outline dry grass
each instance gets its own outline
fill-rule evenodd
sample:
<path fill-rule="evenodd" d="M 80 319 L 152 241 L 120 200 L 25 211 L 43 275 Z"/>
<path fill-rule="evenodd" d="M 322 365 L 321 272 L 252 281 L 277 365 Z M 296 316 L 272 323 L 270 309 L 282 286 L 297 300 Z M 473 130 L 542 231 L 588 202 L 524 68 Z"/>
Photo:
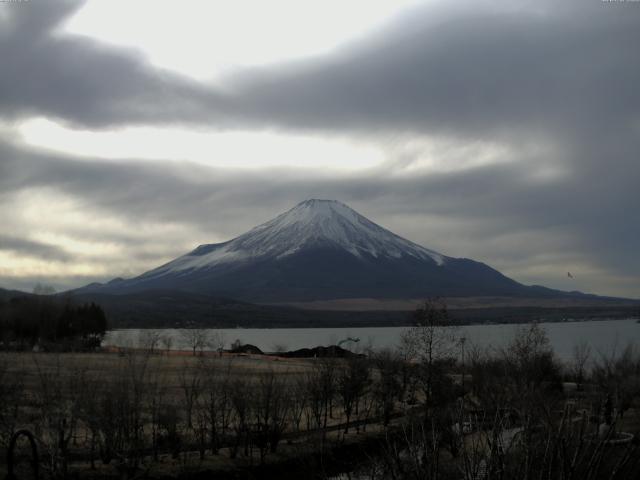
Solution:
<path fill-rule="evenodd" d="M 283 375 L 298 375 L 313 369 L 314 359 L 282 359 L 277 357 L 237 355 L 213 356 L 199 356 L 176 354 L 148 354 L 133 351 L 125 354 L 111 353 L 26 353 L 4 352 L 0 353 L 0 365 L 6 365 L 6 373 L 20 377 L 28 391 L 37 385 L 40 375 L 44 373 L 58 373 L 63 376 L 77 375 L 81 373 L 88 379 L 102 378 L 107 381 L 129 369 L 134 362 L 138 364 L 145 362 L 146 376 L 158 375 L 169 388 L 178 386 L 183 372 L 199 368 L 214 369 L 222 372 L 229 368 L 233 369 L 233 375 L 242 375 L 251 376 L 270 371 Z"/>
<path fill-rule="evenodd" d="M 41 422 L 42 418 L 32 405 L 36 405 L 35 397 L 41 395 L 46 376 L 56 378 L 56 384 L 68 388 L 76 388 L 80 394 L 96 382 L 103 384 L 108 392 L 112 387 L 117 388 L 118 377 L 125 378 L 138 375 L 150 384 L 156 381 L 161 384 L 165 397 L 179 411 L 183 408 L 185 376 L 196 375 L 213 370 L 223 375 L 230 370 L 233 379 L 241 378 L 250 384 L 265 373 L 274 372 L 286 383 L 295 381 L 314 369 L 319 360 L 309 359 L 283 359 L 274 357 L 242 355 L 215 355 L 151 354 L 131 351 L 124 354 L 114 353 L 0 353 L 0 365 L 5 365 L 7 374 L 19 379 L 24 387 L 22 414 L 26 422 L 17 427 L 37 431 L 38 427 L 30 422 Z M 178 458 L 173 458 L 164 450 L 156 463 L 148 454 L 142 460 L 141 468 L 153 476 L 169 475 L 175 477 L 190 471 L 212 470 L 217 471 L 232 470 L 258 464 L 260 460 L 257 451 L 231 460 L 228 448 L 222 448 L 219 455 L 208 455 L 201 461 L 197 452 L 185 445 L 188 451 L 183 451 Z M 83 459 L 70 462 L 70 470 L 82 472 L 83 477 L 118 477 L 117 462 L 106 465 L 96 462 L 96 470 L 92 470 L 86 458 L 89 432 L 83 423 L 79 422 L 75 430 L 79 442 L 77 446 L 71 445 L 70 454 Z M 317 433 L 308 434 L 291 432 L 286 441 L 281 442 L 278 453 L 267 456 L 267 463 L 276 463 L 285 459 L 296 458 L 304 452 L 308 453 L 317 448 Z M 356 441 L 365 436 L 356 434 L 356 428 L 347 436 L 339 426 L 344 420 L 340 407 L 335 407 L 333 418 L 328 421 L 329 430 L 325 437 L 334 441 Z M 383 428 L 379 425 L 368 425 L 368 435 L 380 432 Z M 195 439 L 185 437 L 191 446 L 195 444 Z M 4 477 L 3 467 L 0 460 L 0 478 Z"/>

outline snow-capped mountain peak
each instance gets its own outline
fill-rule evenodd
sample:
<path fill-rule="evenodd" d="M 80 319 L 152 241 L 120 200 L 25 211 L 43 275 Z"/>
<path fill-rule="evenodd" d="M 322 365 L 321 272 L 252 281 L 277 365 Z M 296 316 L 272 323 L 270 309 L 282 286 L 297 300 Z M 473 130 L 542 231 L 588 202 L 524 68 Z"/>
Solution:
<path fill-rule="evenodd" d="M 179 291 L 226 297 L 252 302 L 279 302 L 358 298 L 425 298 L 429 296 L 503 296 L 550 295 L 549 291 L 524 286 L 482 263 L 469 259 L 448 257 L 411 242 L 374 223 L 344 204 L 336 201 L 312 199 L 304 201 L 282 214 L 227 242 L 204 245 L 164 265 L 134 278 L 86 288 L 91 291 L 120 294 L 147 291 Z"/>
<path fill-rule="evenodd" d="M 238 243 L 256 250 L 266 247 L 281 256 L 288 255 L 306 246 L 318 245 L 340 247 L 359 257 L 367 255 L 378 257 L 383 256 L 397 258 L 406 255 L 422 258 L 430 258 L 438 264 L 444 263 L 444 256 L 406 240 L 381 227 L 339 201 L 331 200 L 310 199 L 303 202 L 272 220 L 257 227 L 235 240 L 243 239 Z"/>
<path fill-rule="evenodd" d="M 330 200 L 311 199 L 302 202 L 286 212 L 269 221 L 258 226 L 232 240 L 220 244 L 202 245 L 191 252 L 169 263 L 147 273 L 142 277 L 147 278 L 176 272 L 210 268 L 218 265 L 251 260 L 270 259 L 279 260 L 305 249 L 324 248 L 334 248 L 341 249 L 360 259 L 375 258 L 394 258 L 411 257 L 432 262 L 438 265 L 444 265 L 447 257 L 402 238 L 369 220 L 341 202 Z"/>

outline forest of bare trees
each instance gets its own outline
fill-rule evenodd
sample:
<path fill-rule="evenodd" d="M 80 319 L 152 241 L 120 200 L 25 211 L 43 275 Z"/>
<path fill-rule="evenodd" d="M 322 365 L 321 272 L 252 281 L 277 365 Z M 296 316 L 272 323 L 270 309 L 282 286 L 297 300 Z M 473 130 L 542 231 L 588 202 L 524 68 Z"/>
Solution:
<path fill-rule="evenodd" d="M 97 472 L 127 478 L 165 474 L 169 464 L 182 473 L 196 471 L 223 459 L 233 465 L 261 465 L 295 457 L 305 469 L 329 460 L 348 445 L 353 453 L 343 475 L 358 475 L 374 479 L 592 479 L 637 478 L 640 456 L 636 434 L 640 431 L 640 353 L 632 347 L 607 355 L 591 353 L 586 345 L 577 347 L 570 362 L 560 363 L 554 355 L 544 330 L 537 325 L 523 327 L 504 349 L 480 349 L 460 336 L 455 326 L 448 323 L 445 306 L 429 303 L 416 313 L 416 326 L 408 330 L 399 349 L 361 352 L 340 359 L 322 358 L 299 360 L 250 360 L 245 357 L 200 355 L 195 331 L 191 357 L 169 356 L 160 339 L 149 335 L 148 348 L 115 354 L 3 354 L 0 358 L 0 443 L 3 459 L 14 432 L 25 428 L 34 434 L 40 455 L 41 477 L 68 478 L 71 474 Z M 314 472 L 321 478 L 327 471 L 318 467 Z"/>

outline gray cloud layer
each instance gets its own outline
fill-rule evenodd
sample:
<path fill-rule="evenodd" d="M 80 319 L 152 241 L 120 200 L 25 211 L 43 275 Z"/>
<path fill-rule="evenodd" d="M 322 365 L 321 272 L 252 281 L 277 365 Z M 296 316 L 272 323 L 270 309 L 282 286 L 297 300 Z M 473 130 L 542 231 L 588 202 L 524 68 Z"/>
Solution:
<path fill-rule="evenodd" d="M 0 56 L 3 60 L 3 68 L 0 74 L 0 102 L 3 116 L 13 119 L 33 115 L 41 115 L 57 118 L 78 126 L 93 127 L 132 122 L 170 123 L 185 119 L 202 118 L 201 105 L 215 101 L 218 97 L 195 82 L 174 73 L 154 69 L 134 50 L 110 48 L 88 38 L 60 35 L 57 30 L 68 16 L 81 6 L 82 2 L 63 0 L 55 0 L 50 2 L 25 2 L 20 5 L 3 6 L 10 16 L 0 34 Z"/>
<path fill-rule="evenodd" d="M 272 127 L 365 130 L 442 130 L 448 133 L 471 133 L 560 128 L 568 134 L 582 133 L 585 126 L 610 129 L 612 117 L 616 122 L 637 121 L 640 98 L 636 86 L 640 80 L 635 44 L 640 40 L 640 9 L 593 2 L 535 2 L 533 6 L 517 2 L 497 8 L 494 2 L 462 2 L 454 7 L 418 7 L 373 36 L 327 57 L 247 70 L 228 80 L 224 93 L 168 71 L 155 69 L 133 50 L 108 47 L 86 38 L 53 34 L 66 17 L 82 5 L 78 2 L 61 0 L 45 3 L 35 2 L 12 9 L 8 26 L 1 34 L 0 50 L 5 66 L 0 74 L 2 116 L 21 116 L 41 113 L 83 125 L 96 126 L 128 123 L 215 122 L 222 127 L 251 124 Z"/>
<path fill-rule="evenodd" d="M 164 162 L 160 166 L 131 161 L 114 162 L 79 160 L 18 147 L 7 142 L 0 143 L 0 200 L 9 201 L 16 193 L 38 185 L 76 197 L 99 215 L 113 215 L 131 222 L 173 222 L 192 226 L 204 242 L 208 232 L 230 237 L 305 198 L 317 196 L 343 199 L 384 225 L 450 255 L 478 257 L 521 277 L 567 288 L 549 269 L 539 274 L 525 273 L 532 264 L 586 265 L 602 273 L 584 284 L 588 289 L 634 296 L 640 283 L 638 196 L 637 181 L 640 176 L 640 67 L 636 46 L 640 44 L 640 5 L 599 2 L 508 2 L 462 2 L 454 6 L 418 7 L 374 34 L 329 56 L 265 68 L 248 69 L 227 80 L 225 93 L 173 73 L 153 68 L 134 52 L 105 46 L 85 38 L 50 34 L 79 4 L 71 2 L 29 2 L 11 10 L 7 28 L 0 31 L 0 57 L 8 68 L 0 69 L 0 118 L 14 120 L 40 114 L 92 129 L 125 124 L 192 123 L 224 128 L 272 128 L 352 135 L 394 143 L 399 138 L 439 135 L 463 144 L 482 140 L 507 145 L 513 162 L 442 173 L 424 172 L 413 175 L 389 175 L 403 160 L 394 157 L 382 168 L 357 174 L 310 177 L 294 169 L 237 174 L 183 163 Z M 110 231 L 115 241 L 125 244 L 140 242 L 138 237 Z M 37 253 L 39 245 L 20 245 Z M 159 239 L 149 238 L 150 245 L 163 243 Z"/>
<path fill-rule="evenodd" d="M 59 248 L 39 242 L 31 241 L 22 238 L 18 238 L 7 235 L 0 234 L 0 249 L 16 252 L 49 260 L 69 261 L 72 257 L 66 252 Z"/>

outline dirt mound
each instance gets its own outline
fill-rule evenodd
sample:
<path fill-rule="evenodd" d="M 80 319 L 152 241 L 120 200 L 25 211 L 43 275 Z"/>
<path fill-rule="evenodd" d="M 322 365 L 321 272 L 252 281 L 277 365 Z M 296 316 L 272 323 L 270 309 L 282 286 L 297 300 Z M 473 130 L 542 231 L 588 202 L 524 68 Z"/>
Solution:
<path fill-rule="evenodd" d="M 305 348 L 279 354 L 283 357 L 294 358 L 320 358 L 325 357 L 338 358 L 342 358 L 354 355 L 354 353 L 341 347 L 336 345 L 330 346 L 320 346 L 312 348 Z"/>

